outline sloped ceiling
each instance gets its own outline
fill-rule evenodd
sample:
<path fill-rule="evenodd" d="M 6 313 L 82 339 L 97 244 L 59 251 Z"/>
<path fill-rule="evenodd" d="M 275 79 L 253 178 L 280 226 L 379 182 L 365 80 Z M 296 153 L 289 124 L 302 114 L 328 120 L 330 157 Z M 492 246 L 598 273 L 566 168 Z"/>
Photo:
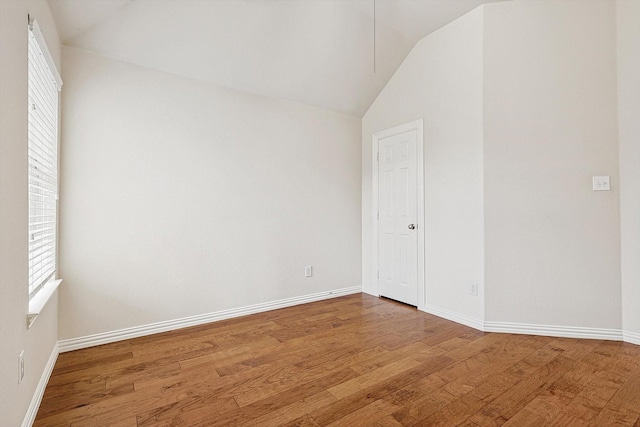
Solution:
<path fill-rule="evenodd" d="M 375 50 L 374 45 L 374 0 L 48 0 L 64 44 L 135 64 L 260 95 L 303 103 L 361 117 L 418 40 L 488 0 L 375 0 Z"/>

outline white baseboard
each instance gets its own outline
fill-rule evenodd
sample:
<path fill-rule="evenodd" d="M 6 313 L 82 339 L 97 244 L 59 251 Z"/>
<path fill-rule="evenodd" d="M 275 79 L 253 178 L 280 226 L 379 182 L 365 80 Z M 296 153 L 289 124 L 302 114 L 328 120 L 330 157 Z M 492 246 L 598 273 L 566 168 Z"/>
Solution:
<path fill-rule="evenodd" d="M 362 292 L 362 286 L 355 286 L 296 297 L 232 309 L 215 312 L 166 321 L 113 331 L 75 338 L 60 340 L 58 345 L 60 353 L 143 336 L 187 327 L 200 325 L 226 319 L 248 315 L 311 302 Z"/>
<path fill-rule="evenodd" d="M 593 339 L 597 339 L 619 341 L 623 341 L 623 332 L 619 329 L 611 329 L 580 327 L 544 325 L 498 322 L 485 322 L 484 330 L 487 332 L 494 332 L 520 334 L 549 336 L 554 337 L 572 338 Z"/>
<path fill-rule="evenodd" d="M 624 341 L 632 344 L 639 345 L 640 345 L 640 333 L 631 332 L 627 331 L 623 331 L 622 333 Z"/>
<path fill-rule="evenodd" d="M 484 322 L 477 319 L 470 318 L 451 311 L 430 305 L 426 305 L 424 311 L 442 318 L 449 320 L 486 332 L 520 334 L 546 336 L 568 338 L 609 340 L 614 341 L 622 341 L 638 345 L 640 345 L 640 333 L 635 333 L 614 329 L 563 326 L 497 322 Z"/>
<path fill-rule="evenodd" d="M 458 313 L 432 305 L 426 304 L 423 311 L 436 316 L 485 332 L 504 333 L 534 335 L 567 338 L 590 339 L 595 339 L 627 342 L 633 344 L 640 345 L 640 333 L 629 332 L 618 329 L 612 329 L 579 327 L 526 324 L 503 322 L 488 322 L 462 315 Z M 372 295 L 379 296 L 370 289 L 363 287 L 362 292 Z"/>
<path fill-rule="evenodd" d="M 45 390 L 59 354 L 59 348 L 58 343 L 56 343 L 51 353 L 37 386 L 22 423 L 22 427 L 31 427 L 33 424 L 37 415 Z"/>
<path fill-rule="evenodd" d="M 427 304 L 424 307 L 424 311 L 430 314 L 468 326 L 481 331 L 484 331 L 484 324 L 482 320 L 477 319 L 469 317 L 438 307 Z"/>

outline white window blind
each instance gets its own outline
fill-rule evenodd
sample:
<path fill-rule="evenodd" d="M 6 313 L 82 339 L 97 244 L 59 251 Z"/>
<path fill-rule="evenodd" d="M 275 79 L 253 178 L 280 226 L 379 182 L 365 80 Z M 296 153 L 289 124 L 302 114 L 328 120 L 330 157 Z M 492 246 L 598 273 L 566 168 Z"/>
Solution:
<path fill-rule="evenodd" d="M 28 256 L 29 260 L 29 293 L 32 297 L 46 282 L 55 277 L 56 259 L 57 198 L 58 130 L 58 92 L 61 86 L 61 82 L 36 21 L 29 24 L 28 69 L 28 172 L 29 218 Z"/>

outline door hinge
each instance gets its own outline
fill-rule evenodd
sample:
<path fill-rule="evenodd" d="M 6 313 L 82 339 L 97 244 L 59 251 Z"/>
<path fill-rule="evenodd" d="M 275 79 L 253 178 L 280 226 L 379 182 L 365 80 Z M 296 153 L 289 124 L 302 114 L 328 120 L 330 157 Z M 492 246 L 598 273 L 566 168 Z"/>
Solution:
<path fill-rule="evenodd" d="M 377 154 L 377 161 L 379 161 L 379 151 Z"/>
<path fill-rule="evenodd" d="M 379 220 L 379 210 L 377 213 L 377 220 Z"/>
<path fill-rule="evenodd" d="M 381 272 L 377 271 L 377 276 L 378 280 L 380 277 L 380 273 Z"/>

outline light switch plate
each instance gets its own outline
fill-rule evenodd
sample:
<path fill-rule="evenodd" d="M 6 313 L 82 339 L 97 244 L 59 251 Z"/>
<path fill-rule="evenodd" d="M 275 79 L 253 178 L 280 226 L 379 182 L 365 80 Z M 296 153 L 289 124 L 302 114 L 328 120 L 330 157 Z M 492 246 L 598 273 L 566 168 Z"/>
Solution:
<path fill-rule="evenodd" d="M 596 191 L 609 191 L 610 189 L 610 177 L 608 176 L 593 176 L 593 190 Z"/>

